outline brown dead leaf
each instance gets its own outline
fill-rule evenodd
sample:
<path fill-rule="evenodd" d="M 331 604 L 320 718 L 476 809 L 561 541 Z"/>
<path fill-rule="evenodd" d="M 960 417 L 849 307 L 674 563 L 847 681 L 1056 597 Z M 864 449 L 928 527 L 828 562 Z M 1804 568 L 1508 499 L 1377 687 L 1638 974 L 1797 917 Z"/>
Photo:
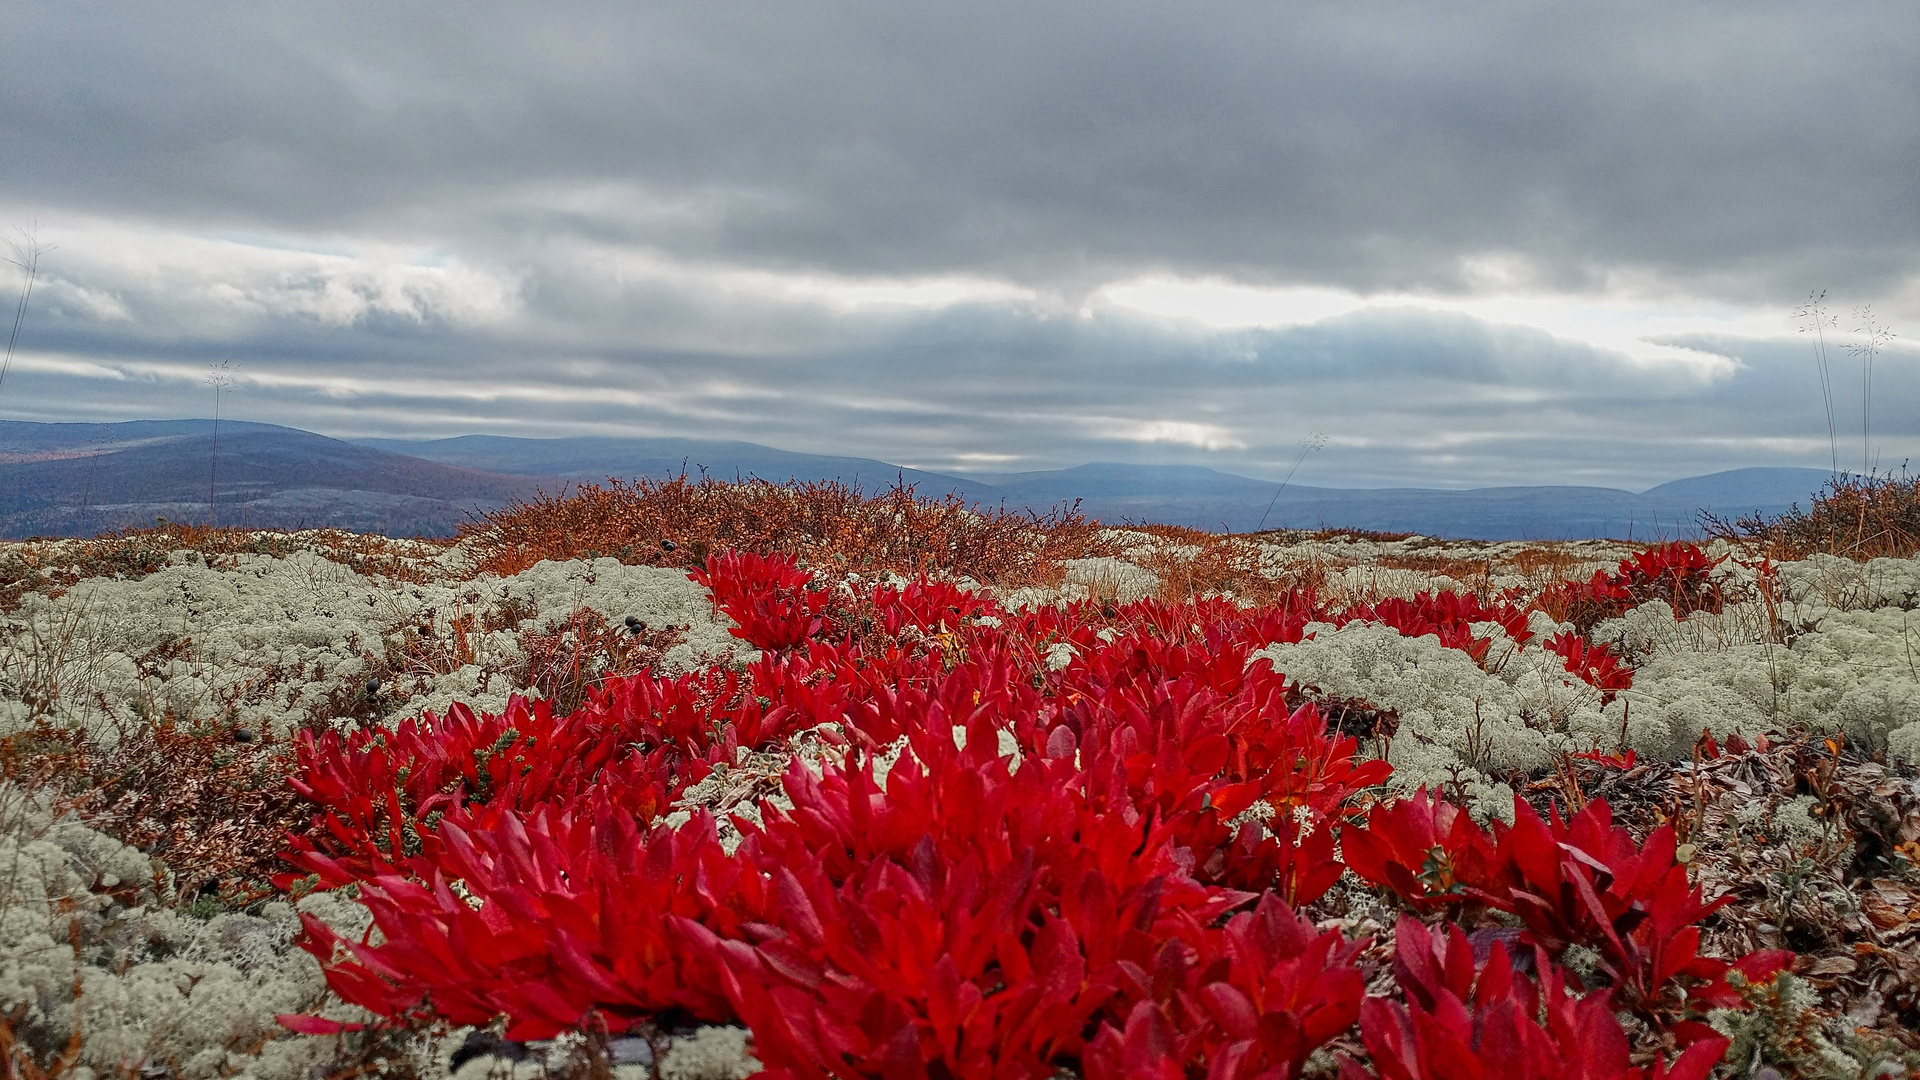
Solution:
<path fill-rule="evenodd" d="M 1877 892 L 1870 892 L 1863 897 L 1861 903 L 1862 910 L 1870 921 L 1881 930 L 1892 930 L 1909 921 L 1907 908 L 1889 902 Z"/>
<path fill-rule="evenodd" d="M 1816 976 L 1825 976 L 1849 974 L 1857 969 L 1857 962 L 1850 956 L 1830 956 L 1821 958 L 1811 965 L 1807 973 Z"/>

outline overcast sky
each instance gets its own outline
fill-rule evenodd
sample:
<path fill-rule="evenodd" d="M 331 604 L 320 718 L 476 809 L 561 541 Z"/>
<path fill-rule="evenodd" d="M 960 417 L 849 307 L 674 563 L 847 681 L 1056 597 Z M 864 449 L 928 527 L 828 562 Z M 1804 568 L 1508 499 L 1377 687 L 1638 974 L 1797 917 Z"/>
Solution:
<path fill-rule="evenodd" d="M 1597 483 L 1634 488 L 1729 467 L 1920 461 L 1920 4 L 1884 3 L 1123 3 L 382 3 L 10 4 L 0 48 L 0 224 L 50 245 L 0 395 L 0 419 L 99 420 L 211 415 L 210 364 L 232 365 L 222 415 L 353 436 L 634 434 L 729 438 L 949 471 L 1020 471 L 1106 461 L 1197 463 L 1249 475 L 1319 485 Z M 1861 358 L 1848 350 L 1862 305 L 1899 335 L 1875 360 L 1865 447 Z M 1833 414 L 1831 440 L 1813 335 L 1796 333 L 1795 309 L 1824 288 Z M 19 276 L 0 277 L 11 314 Z"/>

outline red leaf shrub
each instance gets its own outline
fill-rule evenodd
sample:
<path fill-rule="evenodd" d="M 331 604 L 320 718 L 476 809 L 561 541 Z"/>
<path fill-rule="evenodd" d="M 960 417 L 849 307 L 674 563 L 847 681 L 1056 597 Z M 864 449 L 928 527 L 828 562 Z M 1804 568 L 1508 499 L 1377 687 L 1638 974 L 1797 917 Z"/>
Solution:
<path fill-rule="evenodd" d="M 1726 599 L 1711 578 L 1711 572 L 1723 559 L 1711 559 L 1695 545 L 1680 542 L 1663 544 L 1620 561 L 1615 572 L 1598 571 L 1586 582 L 1563 582 L 1544 591 L 1535 603 L 1559 619 L 1573 622 L 1582 636 L 1603 620 L 1617 617 L 1635 606 L 1655 599 L 1667 602 L 1679 617 L 1701 610 L 1720 611 Z"/>
<path fill-rule="evenodd" d="M 1473 948 L 1458 927 L 1449 925 L 1432 934 L 1414 918 L 1402 917 L 1397 927 L 1394 972 L 1406 1000 L 1371 997 L 1361 1007 L 1360 1028 L 1375 1069 L 1371 1074 L 1349 1060 L 1342 1065 L 1342 1080 L 1528 1080 L 1548 1076 L 1580 1080 L 1705 1080 L 1730 1042 L 1718 1037 L 1697 1040 L 1669 1067 L 1661 1060 L 1650 1074 L 1629 1064 L 1630 1043 L 1604 991 L 1577 997 L 1568 993 L 1566 975 L 1537 950 L 1538 983 L 1515 972 L 1504 944 L 1494 944 L 1486 961 L 1476 965 Z"/>
<path fill-rule="evenodd" d="M 814 589 L 812 575 L 798 568 L 794 555 L 767 555 L 732 550 L 711 555 L 704 566 L 692 569 L 687 576 L 710 591 L 717 611 L 723 611 L 738 625 L 730 632 L 757 648 L 775 650 L 794 648 L 823 627 L 821 616 L 830 598 L 824 590 Z"/>
<path fill-rule="evenodd" d="M 1418 910 L 1481 903 L 1521 919 L 1523 940 L 1558 958 L 1572 944 L 1595 950 L 1618 1003 L 1663 1024 L 1710 1007 L 1736 1007 L 1739 998 L 1725 982 L 1732 963 L 1699 955 L 1699 922 L 1733 899 L 1729 895 L 1709 903 L 1689 881 L 1685 865 L 1677 861 L 1673 829 L 1664 825 L 1639 842 L 1613 822 L 1607 802 L 1597 798 L 1564 823 L 1556 810 L 1544 821 L 1527 803 L 1516 798 L 1513 825 L 1495 822 L 1490 832 L 1479 829 L 1464 813 L 1423 792 L 1390 808 L 1375 807 L 1367 831 L 1347 833 L 1342 842 L 1350 867 L 1363 878 L 1391 890 Z M 1741 970 L 1761 979 L 1790 962 L 1791 954 L 1762 952 L 1743 958 Z"/>
<path fill-rule="evenodd" d="M 1122 1029 L 1105 1022 L 1088 1047 L 1082 1062 L 1088 1080 L 1119 1080 L 1140 1076 L 1184 1077 L 1195 1073 L 1219 1080 L 1298 1076 L 1309 1054 L 1350 1028 L 1360 1014 L 1365 984 L 1355 959 L 1361 947 L 1334 931 L 1319 932 L 1269 893 L 1254 910 L 1236 915 L 1206 941 L 1211 951 L 1194 958 L 1169 947 L 1151 971 L 1139 971 L 1134 996 L 1139 999 L 1127 1013 Z"/>
<path fill-rule="evenodd" d="M 1606 646 L 1593 646 L 1571 633 L 1562 633 L 1547 641 L 1545 647 L 1563 658 L 1565 669 L 1589 684 L 1601 690 L 1603 703 L 1610 703 L 1621 690 L 1630 689 L 1632 684 L 1632 670 L 1621 665 L 1618 657 Z"/>
<path fill-rule="evenodd" d="M 1499 858 L 1494 841 L 1463 809 L 1422 787 L 1410 797 L 1376 804 L 1369 810 L 1365 828 L 1344 831 L 1340 845 L 1348 867 L 1364 880 L 1389 889 L 1403 902 L 1419 911 L 1435 911 L 1454 906 L 1470 906 L 1482 902 L 1472 889 L 1496 880 Z"/>
<path fill-rule="evenodd" d="M 1271 641 L 1299 641 L 1308 622 L 1370 619 L 1486 657 L 1471 625 L 1499 621 L 1517 644 L 1529 642 L 1519 610 L 1445 593 L 1330 613 L 1304 590 L 1257 610 L 1218 600 L 1005 611 L 948 583 L 914 581 L 901 588 L 822 588 L 790 558 L 721 554 L 693 573 L 765 655 L 743 669 L 608 679 L 567 716 L 517 698 L 499 718 L 458 707 L 387 731 L 310 736 L 300 745 L 300 790 L 322 807 L 315 829 L 287 857 L 331 886 L 357 882 L 382 943 L 344 941 L 309 919 L 306 940 L 340 997 L 396 1020 L 429 1009 L 454 1023 L 483 1024 L 504 1013 L 510 1038 L 542 1038 L 602 1018 L 627 1023 L 670 1011 L 749 1024 L 770 1077 L 1044 1077 L 1076 1064 L 1088 1077 L 1287 1077 L 1357 1021 L 1380 1078 L 1516 1076 L 1551 1060 L 1581 1076 L 1629 1078 L 1615 1003 L 1692 1044 L 1673 1074 L 1696 1080 L 1719 1048 L 1688 1015 L 1737 1001 L 1723 961 L 1698 956 L 1699 922 L 1714 910 L 1675 862 L 1670 829 L 1637 846 L 1597 799 L 1567 822 L 1517 804 L 1515 824 L 1484 829 L 1434 794 L 1363 806 L 1391 771 L 1307 706 L 1290 709 L 1286 676 L 1248 658 Z M 1365 999 L 1359 944 L 1297 916 L 1342 874 L 1341 862 L 1419 911 L 1468 916 L 1492 908 L 1520 920 L 1540 981 L 1515 969 L 1502 945 L 1478 965 L 1458 928 L 1435 935 L 1402 920 L 1394 997 Z M 785 805 L 764 799 L 730 851 L 704 810 L 676 829 L 658 820 L 699 778 L 807 729 L 847 751 L 844 763 L 791 764 L 781 780 Z M 1551 960 L 1576 943 L 1598 952 L 1606 988 L 1575 997 Z M 1737 966 L 1753 980 L 1777 970 L 1782 957 L 1755 953 Z M 1557 639 L 1546 646 L 1599 673 L 1594 653 Z"/>
<path fill-rule="evenodd" d="M 1679 617 L 1701 610 L 1718 612 L 1723 606 L 1725 600 L 1711 579 L 1711 572 L 1726 558 L 1711 559 L 1694 544 L 1677 542 L 1664 544 L 1637 554 L 1620 563 L 1616 580 L 1638 603 L 1657 598 L 1667 601 Z"/>
<path fill-rule="evenodd" d="M 595 798 L 586 814 L 490 808 L 473 817 L 456 808 L 440 825 L 444 843 L 411 863 L 413 876 L 383 875 L 360 882 L 360 897 L 385 941 L 379 945 L 343 941 L 320 921 L 304 915 L 304 947 L 322 961 L 330 987 L 343 999 L 391 1017 L 405 1016 L 427 1003 L 452 1023 L 483 1026 L 502 1013 L 510 1018 L 509 1039 L 547 1038 L 580 1025 L 591 1009 L 629 1023 L 676 1007 L 708 1020 L 732 1018 L 714 973 L 669 920 L 696 919 L 732 936 L 765 918 L 766 888 L 758 874 L 723 853 L 710 818 L 702 814 L 681 828 L 644 831 L 605 798 Z"/>
<path fill-rule="evenodd" d="M 301 733 L 295 749 L 298 766 L 290 785 L 322 808 L 310 832 L 290 837 L 290 860 L 319 876 L 330 887 L 388 873 L 414 855 L 433 853 L 439 842 L 435 821 L 463 805 L 492 803 L 527 811 L 548 805 L 571 805 L 597 791 L 639 822 L 652 821 L 687 786 L 707 774 L 706 762 L 667 749 L 662 739 L 642 744 L 643 731 L 626 729 L 603 709 L 583 708 L 564 718 L 554 718 L 549 703 L 514 697 L 502 715 L 480 715 L 456 702 L 443 718 L 430 713 L 385 731 Z"/>
<path fill-rule="evenodd" d="M 1340 614 L 1338 622 L 1371 621 L 1383 623 L 1410 637 L 1435 635 L 1445 647 L 1460 649 L 1484 666 L 1492 640 L 1474 638 L 1471 624 L 1482 622 L 1497 622 L 1516 645 L 1525 645 L 1533 636 L 1527 625 L 1527 615 L 1523 610 L 1508 604 L 1485 605 L 1475 596 L 1444 591 L 1439 593 L 1420 592 L 1411 600 L 1390 597 L 1372 605 L 1353 605 Z"/>

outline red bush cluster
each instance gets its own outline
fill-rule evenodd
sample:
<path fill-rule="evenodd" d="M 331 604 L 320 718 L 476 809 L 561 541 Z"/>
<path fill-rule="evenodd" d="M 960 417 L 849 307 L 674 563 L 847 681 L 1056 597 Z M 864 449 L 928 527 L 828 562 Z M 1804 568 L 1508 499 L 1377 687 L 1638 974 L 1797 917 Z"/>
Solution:
<path fill-rule="evenodd" d="M 1288 709 L 1286 678 L 1250 654 L 1330 615 L 1304 592 L 1255 610 L 1218 600 L 1011 612 L 942 582 L 860 590 L 816 580 L 788 559 L 724 555 L 696 574 L 763 657 L 744 670 L 613 680 L 566 718 L 517 700 L 501 718 L 456 709 L 387 731 L 306 740 L 299 788 L 326 811 L 287 858 L 331 887 L 356 881 L 383 941 L 346 942 L 310 918 L 305 941 L 340 997 L 396 1020 L 423 1009 L 462 1025 L 507 1017 L 509 1038 L 544 1038 L 599 1017 L 618 1025 L 669 1012 L 748 1024 L 769 1077 L 1044 1077 L 1075 1065 L 1088 1077 L 1296 1077 L 1311 1052 L 1358 1025 L 1374 1071 L 1348 1062 L 1348 1080 L 1539 1075 L 1541 1062 L 1594 1078 L 1633 1077 L 1615 1008 L 1633 1009 L 1689 1046 L 1671 1075 L 1698 1080 L 1726 1045 L 1697 1023 L 1701 1007 L 1737 1004 L 1725 962 L 1699 956 L 1697 922 L 1716 908 L 1688 884 L 1667 830 L 1636 847 L 1597 799 L 1569 822 L 1517 806 L 1515 824 L 1485 828 L 1426 792 L 1392 804 L 1367 802 L 1391 771 L 1307 707 Z M 1421 910 L 1463 920 L 1495 910 L 1522 923 L 1509 937 L 1532 963 L 1524 972 L 1503 943 L 1478 964 L 1462 929 L 1401 921 L 1393 996 L 1368 997 L 1361 944 L 1294 913 L 1324 894 L 1347 866 Z M 781 782 L 789 807 L 763 800 L 731 851 L 704 810 L 674 827 L 661 818 L 690 784 L 802 729 L 845 747 L 845 763 L 790 764 Z M 1524 642 L 1522 613 L 1446 594 L 1345 612 L 1474 650 L 1470 623 L 1497 620 Z M 1602 957 L 1594 986 L 1580 984 L 1554 965 L 1575 944 Z M 1777 969 L 1778 956 L 1742 960 L 1749 978 Z"/>
<path fill-rule="evenodd" d="M 1602 620 L 1618 617 L 1637 605 L 1653 600 L 1666 601 L 1680 617 L 1700 610 L 1719 611 L 1726 600 L 1710 574 L 1724 559 L 1710 558 L 1693 544 L 1678 542 L 1660 545 L 1621 561 L 1614 572 L 1598 571 L 1586 582 L 1563 582 L 1549 589 L 1536 602 L 1557 617 L 1572 621 L 1583 633 Z"/>
<path fill-rule="evenodd" d="M 1436 594 L 1421 592 L 1412 601 L 1392 597 L 1373 605 L 1357 605 L 1346 610 L 1336 621 L 1342 623 L 1359 620 L 1383 622 L 1407 636 L 1418 637 L 1433 633 L 1444 646 L 1463 650 L 1484 667 L 1492 639 L 1475 638 L 1470 627 L 1477 622 L 1497 622 L 1516 645 L 1523 645 L 1532 638 L 1526 611 L 1510 604 L 1484 605 L 1477 597 L 1447 592 Z"/>
<path fill-rule="evenodd" d="M 1569 995 L 1566 976 L 1537 945 L 1531 954 L 1538 981 L 1518 974 L 1505 943 L 1495 942 L 1484 962 L 1476 962 L 1474 946 L 1456 925 L 1432 932 L 1415 918 L 1402 917 L 1397 927 L 1394 974 L 1404 1000 L 1376 997 L 1362 1003 L 1360 1030 L 1380 1080 L 1529 1080 L 1550 1075 L 1582 1080 L 1704 1080 L 1727 1048 L 1719 1038 L 1695 1040 L 1671 1065 L 1658 1059 L 1651 1070 L 1629 1066 L 1630 1046 L 1605 994 Z M 1365 1071 L 1344 1062 L 1342 1080 L 1368 1080 Z"/>
<path fill-rule="evenodd" d="M 1598 798 L 1565 822 L 1555 810 L 1544 821 L 1530 805 L 1516 798 L 1513 824 L 1482 829 L 1458 808 L 1423 790 L 1408 799 L 1371 808 L 1366 828 L 1351 830 L 1342 837 L 1347 865 L 1362 878 L 1390 890 L 1416 911 L 1482 906 L 1516 917 L 1525 928 L 1518 939 L 1558 956 L 1573 944 L 1594 950 L 1617 1007 L 1635 1010 L 1687 1040 L 1709 1036 L 1711 1031 L 1683 1018 L 1689 1010 L 1738 1006 L 1740 996 L 1725 981 L 1734 964 L 1700 956 L 1698 923 L 1732 898 L 1706 903 L 1677 858 L 1673 827 L 1664 825 L 1637 843 L 1626 829 L 1613 825 L 1609 805 Z M 1750 979 L 1773 973 L 1791 960 L 1791 953 L 1756 953 L 1742 961 L 1742 974 Z"/>

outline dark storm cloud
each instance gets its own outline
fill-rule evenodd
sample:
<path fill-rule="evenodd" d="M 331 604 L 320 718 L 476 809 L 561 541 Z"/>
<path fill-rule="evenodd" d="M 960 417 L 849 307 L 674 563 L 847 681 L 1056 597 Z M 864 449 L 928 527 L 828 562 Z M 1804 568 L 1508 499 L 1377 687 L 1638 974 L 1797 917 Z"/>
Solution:
<path fill-rule="evenodd" d="M 1740 298 L 1801 292 L 1809 280 L 1865 289 L 1911 272 L 1920 224 L 1920 7 L 1890 2 L 1850 4 L 1108 4 L 28 5 L 10 15 L 2 176 L 15 202 L 315 234 L 377 232 L 483 257 L 563 234 L 758 264 L 889 274 L 974 272 L 1066 289 L 1147 268 L 1383 288 L 1463 288 L 1462 255 L 1517 251 L 1542 283 L 1588 287 L 1619 266 L 1642 267 Z"/>

